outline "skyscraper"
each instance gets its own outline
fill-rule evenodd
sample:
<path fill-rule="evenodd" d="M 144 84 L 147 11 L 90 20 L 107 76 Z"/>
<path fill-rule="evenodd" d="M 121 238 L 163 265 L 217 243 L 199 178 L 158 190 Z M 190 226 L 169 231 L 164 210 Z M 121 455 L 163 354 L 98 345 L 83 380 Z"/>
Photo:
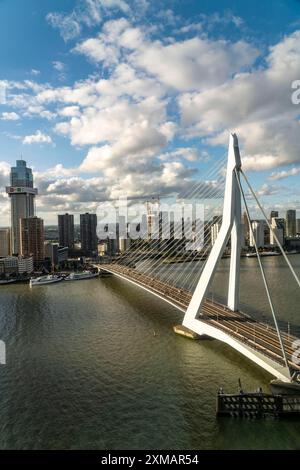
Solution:
<path fill-rule="evenodd" d="M 271 218 L 271 228 L 274 229 L 270 231 L 270 244 L 273 245 L 277 245 L 276 238 L 275 240 L 274 234 L 275 234 L 281 245 L 284 245 L 285 231 L 285 219 L 276 217 Z"/>
<path fill-rule="evenodd" d="M 66 247 L 73 248 L 74 246 L 74 216 L 67 213 L 67 214 L 62 215 L 58 215 L 58 219 L 59 239 L 59 245 L 62 247 Z"/>
<path fill-rule="evenodd" d="M 98 242 L 97 237 L 97 218 L 96 214 L 85 213 L 80 215 L 80 224 L 81 246 L 82 250 L 86 256 L 91 256 L 97 252 L 97 246 Z"/>
<path fill-rule="evenodd" d="M 6 187 L 6 191 L 9 195 L 11 202 L 11 249 L 12 253 L 16 254 L 20 253 L 20 219 L 34 216 L 34 199 L 38 189 L 33 188 L 33 181 L 32 170 L 26 166 L 26 162 L 22 160 L 17 160 L 16 167 L 11 167 L 10 182 L 10 186 Z"/>
<path fill-rule="evenodd" d="M 274 218 L 278 218 L 279 214 L 278 211 L 273 210 L 272 212 L 271 210 L 270 217 L 270 221 Z"/>
<path fill-rule="evenodd" d="M 289 237 L 295 237 L 296 235 L 296 210 L 287 210 L 286 215 L 286 236 Z"/>
<path fill-rule="evenodd" d="M 255 220 L 251 222 L 252 230 L 251 232 L 250 230 L 250 237 L 249 244 L 251 247 L 255 246 L 255 241 L 258 248 L 263 248 L 265 245 L 265 224 L 264 220 Z"/>
<path fill-rule="evenodd" d="M 36 217 L 30 217 L 28 218 L 22 218 L 20 222 L 21 244 L 21 253 L 23 257 L 32 256 L 35 263 L 43 262 L 45 257 L 44 240 L 44 226 L 43 219 Z"/>
<path fill-rule="evenodd" d="M 7 228 L 3 228 L 5 229 L 0 229 L 0 257 L 6 257 L 10 255 L 10 230 Z"/>
<path fill-rule="evenodd" d="M 222 217 L 220 216 L 213 216 L 213 222 L 211 226 L 211 246 L 213 246 L 218 236 L 222 223 Z"/>

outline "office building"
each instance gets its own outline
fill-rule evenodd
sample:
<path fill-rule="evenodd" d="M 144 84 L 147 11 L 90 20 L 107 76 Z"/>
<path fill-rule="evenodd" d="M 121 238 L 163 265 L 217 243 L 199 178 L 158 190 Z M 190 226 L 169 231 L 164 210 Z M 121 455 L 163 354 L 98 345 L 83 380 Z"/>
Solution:
<path fill-rule="evenodd" d="M 254 239 L 258 248 L 263 248 L 265 245 L 265 224 L 264 220 L 256 220 L 251 222 L 252 230 L 250 230 L 250 235 L 249 244 L 252 248 L 253 247 L 255 246 Z"/>
<path fill-rule="evenodd" d="M 96 214 L 85 213 L 80 215 L 80 227 L 81 247 L 82 251 L 85 256 L 92 256 L 97 254 L 97 247 L 98 243 L 97 234 L 97 218 Z"/>
<path fill-rule="evenodd" d="M 32 256 L 35 263 L 39 263 L 44 261 L 45 256 L 44 243 L 44 224 L 43 219 L 36 217 L 22 218 L 20 223 L 21 239 L 21 252 L 22 256 Z"/>
<path fill-rule="evenodd" d="M 74 216 L 70 214 L 67 213 L 62 215 L 58 215 L 58 225 L 59 245 L 62 247 L 74 248 Z"/>
<path fill-rule="evenodd" d="M 10 186 L 6 187 L 6 191 L 9 196 L 11 203 L 11 252 L 14 254 L 19 254 L 21 245 L 20 236 L 20 219 L 34 216 L 34 199 L 37 193 L 37 189 L 33 187 L 33 181 L 32 170 L 26 166 L 26 162 L 22 160 L 17 160 L 16 167 L 11 167 L 10 182 Z"/>
<path fill-rule="evenodd" d="M 300 234 L 300 219 L 297 219 L 296 222 L 296 231 L 299 236 Z"/>
<path fill-rule="evenodd" d="M 275 238 L 274 233 L 282 246 L 284 244 L 285 236 L 285 221 L 283 218 L 273 217 L 271 220 L 271 226 L 272 230 L 270 230 L 270 245 L 274 245 L 277 246 L 277 243 Z"/>
<path fill-rule="evenodd" d="M 61 247 L 56 243 L 47 243 L 45 246 L 45 256 L 46 258 L 50 258 L 51 262 L 51 265 L 56 266 L 58 266 L 63 262 L 68 260 L 68 247 Z"/>
<path fill-rule="evenodd" d="M 4 228 L 2 229 L 0 229 L 0 258 L 2 257 L 6 257 L 10 255 L 10 229 Z"/>
<path fill-rule="evenodd" d="M 213 219 L 211 227 L 211 246 L 213 246 L 217 238 L 221 227 L 222 221 L 222 217 L 220 216 L 214 216 Z"/>
<path fill-rule="evenodd" d="M 32 273 L 34 268 L 33 261 L 33 257 L 24 257 L 8 256 L 10 257 L 2 258 L 0 260 L 0 273 L 3 274 L 21 274 L 28 273 L 28 274 Z"/>
<path fill-rule="evenodd" d="M 29 274 L 33 272 L 34 268 L 34 261 L 32 256 L 26 257 L 20 257 L 22 256 L 18 257 L 18 273 L 21 274 L 27 273 Z"/>
<path fill-rule="evenodd" d="M 244 212 L 242 218 L 243 231 L 244 239 L 244 246 L 249 246 L 250 234 L 250 229 L 247 214 L 248 213 Z"/>
<path fill-rule="evenodd" d="M 270 216 L 270 221 L 274 218 L 278 218 L 279 216 L 279 215 L 278 211 L 273 211 L 275 210 L 271 211 Z"/>
<path fill-rule="evenodd" d="M 296 235 L 296 210 L 287 210 L 286 215 L 286 236 L 289 237 L 295 237 Z"/>

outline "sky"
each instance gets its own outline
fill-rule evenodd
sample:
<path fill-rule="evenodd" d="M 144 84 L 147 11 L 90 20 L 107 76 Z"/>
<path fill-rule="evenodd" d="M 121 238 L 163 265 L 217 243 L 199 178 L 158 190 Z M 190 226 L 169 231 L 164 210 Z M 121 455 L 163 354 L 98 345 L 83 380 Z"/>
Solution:
<path fill-rule="evenodd" d="M 38 215 L 44 218 L 46 224 L 57 223 L 57 213 L 96 211 L 100 203 L 126 195 L 134 199 L 146 199 L 156 195 L 168 196 L 191 186 L 193 181 L 201 179 L 218 158 L 226 158 L 229 132 L 236 132 L 239 138 L 243 167 L 267 210 L 277 209 L 283 216 L 287 208 L 296 208 L 300 218 L 300 105 L 292 102 L 292 83 L 300 78 L 300 0 L 251 1 L 203 0 L 48 0 L 0 0 L 0 226 L 9 226 L 9 201 L 4 188 L 9 184 L 9 169 L 21 155 L 34 172 L 35 185 L 39 190 L 36 206 Z"/>

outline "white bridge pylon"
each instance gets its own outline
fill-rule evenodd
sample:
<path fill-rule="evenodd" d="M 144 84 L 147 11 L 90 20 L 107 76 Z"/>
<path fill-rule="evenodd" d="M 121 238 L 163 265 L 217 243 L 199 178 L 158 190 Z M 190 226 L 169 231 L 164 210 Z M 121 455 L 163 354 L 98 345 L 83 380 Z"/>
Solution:
<path fill-rule="evenodd" d="M 239 306 L 239 284 L 241 244 L 241 195 L 235 170 L 239 171 L 241 168 L 241 162 L 237 136 L 234 134 L 230 134 L 228 154 L 228 158 L 226 179 L 222 221 L 221 227 L 217 238 L 213 246 L 202 273 L 195 290 L 184 318 L 184 325 L 188 320 L 196 318 L 212 281 L 219 261 L 223 254 L 229 239 L 231 235 L 231 254 L 229 280 L 227 306 L 233 311 L 237 311 Z"/>
<path fill-rule="evenodd" d="M 227 344 L 267 371 L 274 376 L 285 382 L 290 382 L 290 374 L 288 369 L 280 365 L 223 331 L 205 322 L 201 321 L 201 308 L 216 271 L 219 262 L 225 249 L 229 239 L 231 236 L 231 253 L 229 279 L 228 288 L 227 305 L 230 310 L 235 311 L 239 310 L 239 291 L 240 269 L 241 241 L 241 196 L 240 185 L 237 179 L 238 174 L 241 170 L 241 161 L 237 136 L 231 133 L 229 140 L 227 171 L 226 177 L 222 223 L 218 236 L 213 246 L 183 319 L 183 325 L 201 336 L 208 336 L 219 340 Z"/>

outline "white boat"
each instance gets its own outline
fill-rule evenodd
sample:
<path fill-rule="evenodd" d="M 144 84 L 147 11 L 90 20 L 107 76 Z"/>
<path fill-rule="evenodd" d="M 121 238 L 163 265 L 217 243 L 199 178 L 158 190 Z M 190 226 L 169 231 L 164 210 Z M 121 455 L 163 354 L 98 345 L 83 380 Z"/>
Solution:
<path fill-rule="evenodd" d="M 18 282 L 17 281 L 16 279 L 8 279 L 4 280 L 0 280 L 0 285 L 4 285 L 14 283 Z"/>
<path fill-rule="evenodd" d="M 36 278 L 31 278 L 30 281 L 30 287 L 44 285 L 51 284 L 59 282 L 60 282 L 64 279 L 62 277 L 55 275 L 45 275 L 47 276 L 43 276 Z"/>
<path fill-rule="evenodd" d="M 73 272 L 68 275 L 65 279 L 65 281 L 75 281 L 93 278 L 98 277 L 99 274 L 97 273 L 93 273 L 89 271 L 82 271 L 84 272 L 79 272 L 77 273 Z"/>

